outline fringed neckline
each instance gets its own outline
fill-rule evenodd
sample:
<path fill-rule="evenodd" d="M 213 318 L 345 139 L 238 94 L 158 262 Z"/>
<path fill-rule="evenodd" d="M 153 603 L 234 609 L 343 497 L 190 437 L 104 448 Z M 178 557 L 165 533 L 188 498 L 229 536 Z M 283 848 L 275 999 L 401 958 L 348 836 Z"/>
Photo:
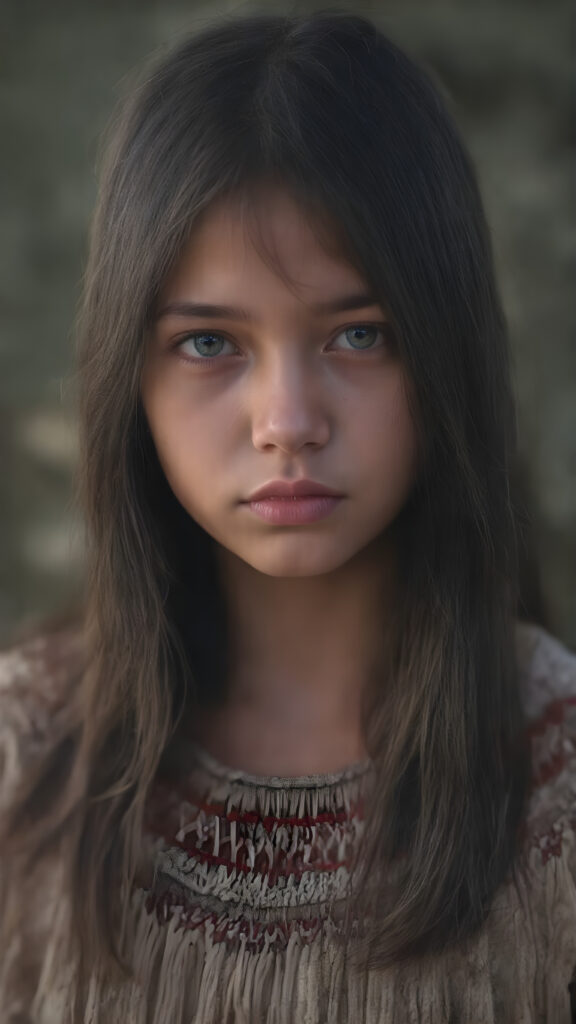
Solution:
<path fill-rule="evenodd" d="M 191 740 L 190 746 L 193 757 L 204 771 L 216 778 L 232 783 L 254 787 L 262 787 L 276 789 L 301 789 L 338 786 L 354 781 L 367 774 L 374 767 L 371 758 L 356 762 L 339 771 L 331 773 L 308 774 L 295 776 L 265 775 L 257 775 L 229 766 L 210 753 L 196 740 Z"/>

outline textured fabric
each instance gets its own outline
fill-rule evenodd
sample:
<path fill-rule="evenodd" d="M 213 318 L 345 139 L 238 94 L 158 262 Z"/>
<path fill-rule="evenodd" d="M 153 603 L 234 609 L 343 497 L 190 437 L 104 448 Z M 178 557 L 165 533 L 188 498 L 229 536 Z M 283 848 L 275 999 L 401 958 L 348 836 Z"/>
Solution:
<path fill-rule="evenodd" d="M 517 624 L 517 643 L 523 699 L 530 724 L 533 759 L 533 785 L 526 824 L 529 867 L 519 886 L 502 885 L 481 932 L 453 952 L 359 977 L 345 970 L 338 940 L 339 903 L 347 885 L 351 855 L 363 838 L 365 792 L 373 776 L 368 761 L 337 774 L 286 779 L 256 777 L 225 767 L 196 745 L 191 768 L 175 785 L 158 782 L 149 796 L 143 840 L 154 870 L 147 887 L 134 889 L 129 914 L 130 949 L 137 979 L 116 990 L 94 973 L 84 1024 L 337 1024 L 341 1022 L 411 1024 L 567 1024 L 571 1020 L 569 986 L 576 963 L 576 656 L 539 627 Z M 53 654 L 49 672 L 42 640 L 0 657 L 0 750 L 5 754 L 0 801 L 5 805 L 22 769 L 22 759 L 40 753 L 57 701 L 56 673 L 64 670 L 70 639 L 63 638 L 59 657 Z M 70 981 L 65 970 L 57 969 L 58 928 L 64 924 L 63 909 L 50 904 L 48 886 L 42 892 L 44 919 L 52 924 L 48 940 L 44 941 L 40 975 L 24 996 L 15 982 L 21 947 L 6 951 L 0 969 L 0 1024 L 64 1024 L 69 1021 Z"/>

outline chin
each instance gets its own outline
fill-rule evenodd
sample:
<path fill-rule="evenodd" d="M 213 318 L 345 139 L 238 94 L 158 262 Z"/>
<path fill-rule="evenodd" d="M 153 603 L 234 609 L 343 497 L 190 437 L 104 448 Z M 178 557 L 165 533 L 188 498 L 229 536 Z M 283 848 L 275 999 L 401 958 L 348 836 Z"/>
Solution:
<path fill-rule="evenodd" d="M 255 555 L 247 556 L 237 552 L 238 556 L 255 570 L 265 575 L 276 578 L 296 578 L 301 579 L 322 576 L 336 571 L 349 561 L 348 557 L 343 557 L 342 552 L 322 553 L 317 550 L 309 555 L 303 553 L 295 554 L 294 552 L 275 557 L 259 557 Z"/>

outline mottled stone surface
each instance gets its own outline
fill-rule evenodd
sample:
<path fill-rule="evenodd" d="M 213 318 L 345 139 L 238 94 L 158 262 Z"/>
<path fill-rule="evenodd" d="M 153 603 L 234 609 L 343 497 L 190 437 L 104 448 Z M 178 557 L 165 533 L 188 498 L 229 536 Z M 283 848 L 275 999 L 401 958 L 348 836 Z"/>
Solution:
<path fill-rule="evenodd" d="M 184 30 L 205 24 L 208 8 L 189 2 L 44 3 L 15 0 L 2 4 L 0 42 L 3 187 L 0 191 L 0 357 L 3 363 L 0 378 L 0 643 L 11 635 L 15 625 L 56 610 L 76 593 L 82 560 L 81 527 L 73 509 L 72 474 L 76 450 L 71 372 L 73 319 L 82 275 L 88 220 L 95 193 L 95 163 L 99 136 L 131 69 L 156 48 L 172 42 Z M 564 0 L 541 2 L 398 0 L 354 5 L 354 9 L 376 17 L 392 37 L 435 71 L 451 96 L 453 109 L 476 162 L 493 232 L 502 289 L 512 335 L 521 447 L 525 458 L 543 590 L 551 628 L 568 643 L 576 646 L 576 378 L 573 342 L 574 310 L 569 291 L 576 244 L 570 104 L 572 5 Z M 222 11 L 288 10 L 286 3 L 214 5 Z M 325 4 L 295 3 L 291 9 L 308 10 Z"/>

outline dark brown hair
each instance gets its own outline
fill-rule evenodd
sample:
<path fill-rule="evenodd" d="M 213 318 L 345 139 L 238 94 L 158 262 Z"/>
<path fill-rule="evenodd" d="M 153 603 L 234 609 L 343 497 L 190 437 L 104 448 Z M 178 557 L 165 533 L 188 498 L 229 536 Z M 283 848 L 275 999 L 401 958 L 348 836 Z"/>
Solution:
<path fill-rule="evenodd" d="M 334 223 L 350 257 L 390 312 L 411 392 L 422 453 L 421 478 L 394 528 L 401 567 L 397 616 L 366 706 L 366 738 L 378 775 L 363 855 L 365 883 L 354 910 L 374 917 L 373 882 L 393 860 L 399 868 L 394 890 L 381 896 L 362 962 L 381 965 L 443 947 L 477 931 L 497 889 L 515 867 L 528 775 L 514 646 L 514 624 L 518 601 L 518 508 L 511 489 L 517 458 L 506 327 L 496 286 L 488 231 L 473 169 L 444 101 L 431 79 L 364 17 L 329 10 L 305 16 L 258 15 L 220 19 L 163 57 L 125 104 L 108 147 L 93 230 L 79 334 L 80 494 L 89 540 L 85 627 L 89 664 L 71 703 L 71 743 L 61 745 L 70 767 L 52 801 L 25 833 L 29 850 L 65 835 L 76 938 L 88 961 L 102 948 L 118 953 L 118 892 L 126 894 L 135 875 L 146 793 L 184 710 L 226 683 L 226 630 L 211 538 L 180 508 L 160 469 L 138 395 L 145 335 L 160 288 L 205 208 L 224 195 L 248 199 L 267 181 L 279 182 L 316 218 Z M 33 786 L 19 807 L 34 806 Z M 13 815 L 12 834 L 26 816 Z"/>

